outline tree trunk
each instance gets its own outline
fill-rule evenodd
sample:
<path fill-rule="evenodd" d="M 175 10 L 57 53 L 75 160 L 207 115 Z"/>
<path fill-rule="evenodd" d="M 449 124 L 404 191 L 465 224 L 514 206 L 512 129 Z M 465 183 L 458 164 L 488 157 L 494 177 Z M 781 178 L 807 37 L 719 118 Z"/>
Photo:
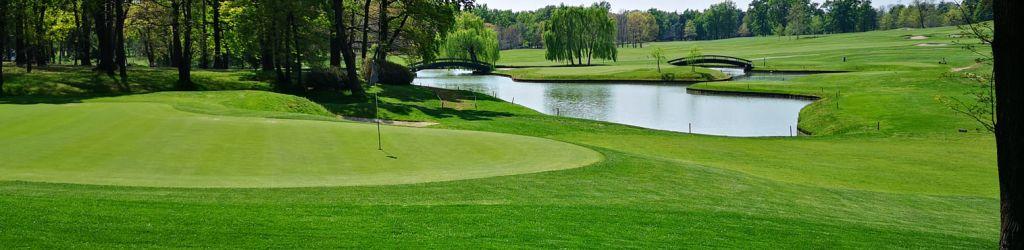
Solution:
<path fill-rule="evenodd" d="M 381 73 L 381 64 L 387 61 L 388 50 L 387 46 L 388 42 L 389 24 L 388 10 L 389 6 L 389 0 L 379 0 L 378 21 L 378 42 L 373 61 L 371 63 L 371 72 L 369 80 L 370 84 L 375 84 L 379 81 L 379 77 Z"/>
<path fill-rule="evenodd" d="M 92 27 L 89 23 L 89 15 L 87 9 L 88 3 L 82 2 L 80 8 L 81 8 L 80 17 L 81 17 L 78 42 L 78 54 L 81 66 L 92 66 L 91 41 Z"/>
<path fill-rule="evenodd" d="M 142 39 L 141 39 L 144 44 L 144 48 L 148 63 L 149 67 L 156 67 L 157 65 L 156 59 L 155 57 L 153 41 L 146 31 L 142 31 Z"/>
<path fill-rule="evenodd" d="M 78 65 L 77 61 L 81 58 L 79 53 L 80 53 L 79 47 L 81 36 L 80 34 L 82 25 L 81 13 L 79 5 L 82 3 L 76 1 L 72 3 L 76 5 L 72 8 L 72 13 L 74 24 L 74 31 L 70 34 L 68 38 L 70 43 L 69 46 L 71 46 L 75 55 L 71 65 Z"/>
<path fill-rule="evenodd" d="M 400 35 L 410 17 L 409 15 L 405 15 L 399 25 L 396 29 L 394 33 L 389 34 L 390 38 L 387 43 L 386 47 L 390 52 L 390 48 L 393 47 L 395 42 Z"/>
<path fill-rule="evenodd" d="M 302 56 L 300 48 L 300 39 L 297 30 L 297 26 L 295 23 L 295 18 L 294 13 L 290 13 L 288 17 L 289 21 L 289 26 L 292 39 L 294 43 L 293 48 L 295 58 L 292 71 L 295 75 L 296 83 L 295 88 L 296 90 L 305 91 L 303 88 L 302 63 Z"/>
<path fill-rule="evenodd" d="M 368 51 L 368 44 L 369 24 L 370 10 L 371 4 L 371 0 L 365 0 L 363 7 L 363 17 L 362 30 L 361 53 L 361 59 L 365 61 Z"/>
<path fill-rule="evenodd" d="M 26 65 L 28 60 L 26 39 L 25 25 L 26 25 L 24 13 L 25 11 L 24 9 L 28 3 L 22 2 L 17 4 L 20 7 L 14 9 L 18 12 L 15 16 L 15 56 L 16 54 L 15 63 L 18 66 L 22 66 Z"/>
<path fill-rule="evenodd" d="M 114 6 L 116 11 L 116 23 L 114 32 L 116 35 L 116 59 L 121 81 L 121 88 L 122 92 L 130 92 L 130 86 L 128 82 L 126 50 L 125 41 L 125 33 L 124 33 L 127 8 L 128 8 L 124 2 L 126 0 L 114 0 L 115 4 Z"/>
<path fill-rule="evenodd" d="M 221 25 L 220 16 L 220 8 L 221 0 L 212 0 L 213 22 L 214 52 L 214 68 L 219 69 L 228 69 L 227 61 L 222 53 L 222 44 L 223 30 Z"/>
<path fill-rule="evenodd" d="M 7 58 L 6 39 L 7 41 L 6 24 L 7 26 L 6 19 L 7 11 L 10 7 L 8 5 L 8 0 L 0 0 L 0 97 L 4 96 L 3 86 L 4 84 L 3 63 Z"/>
<path fill-rule="evenodd" d="M 172 31 L 170 63 L 172 67 L 179 67 L 180 63 L 182 46 L 181 41 L 181 21 L 180 23 L 181 2 L 182 0 L 171 0 L 171 13 L 172 17 L 171 22 L 171 27 Z"/>
<path fill-rule="evenodd" d="M 111 30 L 111 16 L 109 13 L 111 7 L 108 1 L 100 1 L 94 10 L 95 28 L 97 36 L 99 51 L 97 70 L 105 72 L 109 75 L 114 75 L 114 61 L 113 44 Z"/>
<path fill-rule="evenodd" d="M 180 90 L 196 90 L 195 85 L 192 83 L 190 74 L 191 68 L 191 47 L 192 43 L 191 36 L 191 25 L 192 21 L 191 8 L 192 0 L 172 0 L 172 21 L 173 39 L 174 46 L 177 50 L 175 62 L 178 70 L 178 79 L 176 88 Z"/>
<path fill-rule="evenodd" d="M 207 42 L 207 9 L 206 2 L 209 0 L 199 0 L 201 4 L 200 5 L 201 10 L 200 11 L 201 18 L 200 19 L 200 38 L 199 42 L 200 52 L 200 60 L 199 67 L 202 69 L 208 69 L 210 65 Z"/>
<path fill-rule="evenodd" d="M 345 86 L 347 88 L 351 91 L 352 95 L 360 97 L 364 96 L 365 92 L 360 84 L 357 70 L 357 66 L 353 49 L 353 42 L 351 38 L 347 33 L 349 28 L 344 25 L 344 5 L 343 0 L 331 0 L 334 8 L 336 26 L 335 27 L 338 39 L 338 44 L 344 59 L 346 69 Z"/>
<path fill-rule="evenodd" d="M 29 53 L 35 53 L 32 57 L 35 61 L 36 65 L 41 67 L 46 66 L 49 58 L 46 44 L 45 38 L 46 36 L 40 34 L 45 34 L 44 24 L 46 15 L 47 5 L 37 2 L 36 11 L 37 15 L 34 41 L 35 39 L 34 49 L 36 49 Z"/>
<path fill-rule="evenodd" d="M 340 0 L 332 0 L 331 4 L 333 12 L 333 17 L 331 20 L 332 29 L 330 32 L 331 37 L 330 42 L 330 66 L 333 68 L 340 68 L 341 62 L 341 51 L 340 44 L 342 39 L 341 35 L 344 31 L 339 28 L 344 26 L 343 24 L 343 5 Z"/>
<path fill-rule="evenodd" d="M 263 34 L 260 35 L 260 54 L 261 70 L 267 72 L 275 71 L 275 66 L 276 62 L 275 55 L 273 48 L 274 44 L 270 36 L 270 31 L 264 30 Z"/>
<path fill-rule="evenodd" d="M 181 53 L 181 60 L 179 64 L 179 80 L 186 86 L 188 90 L 196 90 L 194 83 L 191 80 L 192 48 L 192 25 L 193 21 L 192 14 L 192 7 L 193 3 L 192 0 L 184 0 L 184 4 L 182 6 L 181 5 L 184 19 L 184 40 Z"/>
<path fill-rule="evenodd" d="M 1024 81 L 1024 48 L 1020 47 L 1024 33 L 1024 15 L 1014 13 L 1024 7 L 1024 3 L 1017 0 L 994 0 L 995 30 L 993 45 L 994 69 L 997 109 L 996 135 L 1000 194 L 1001 227 L 1000 248 L 1005 249 L 1017 249 L 1024 248 L 1024 199 L 1024 112 Z"/>

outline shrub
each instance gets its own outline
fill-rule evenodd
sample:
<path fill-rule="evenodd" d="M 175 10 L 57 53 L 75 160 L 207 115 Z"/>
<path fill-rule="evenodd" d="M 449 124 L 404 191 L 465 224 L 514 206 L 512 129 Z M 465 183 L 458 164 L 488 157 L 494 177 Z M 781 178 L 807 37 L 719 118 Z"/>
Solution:
<path fill-rule="evenodd" d="M 676 79 L 676 75 L 673 73 L 664 73 L 661 75 L 661 79 L 664 81 L 675 81 Z"/>
<path fill-rule="evenodd" d="M 380 65 L 381 71 L 382 71 L 379 75 L 379 81 L 381 84 L 392 85 L 410 85 L 415 77 L 415 73 L 405 66 L 393 62 L 387 61 Z M 372 70 L 369 67 L 364 69 L 366 79 L 369 79 Z"/>
<path fill-rule="evenodd" d="M 346 74 L 339 69 L 326 69 L 322 70 L 316 70 L 304 73 L 304 83 L 306 89 L 314 91 L 339 91 L 343 89 L 344 82 L 346 78 Z"/>

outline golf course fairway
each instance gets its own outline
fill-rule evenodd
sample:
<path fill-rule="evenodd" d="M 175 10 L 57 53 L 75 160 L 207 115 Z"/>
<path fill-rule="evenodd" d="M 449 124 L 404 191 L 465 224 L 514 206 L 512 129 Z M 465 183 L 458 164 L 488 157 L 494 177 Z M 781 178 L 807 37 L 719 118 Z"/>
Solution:
<path fill-rule="evenodd" d="M 532 137 L 482 132 L 382 126 L 383 150 L 378 150 L 375 125 L 342 122 L 211 115 L 181 111 L 165 103 L 100 102 L 92 103 L 18 105 L 0 105 L 0 126 L 5 128 L 0 134 L 0 155 L 18 155 L 6 160 L 0 171 L 0 179 L 43 182 L 164 187 L 288 187 L 404 184 L 477 178 L 538 172 L 580 167 L 597 162 L 603 157 L 597 152 L 571 144 Z M 252 92 L 248 95 L 278 95 L 264 92 Z M 167 96 L 158 94 L 149 97 Z"/>

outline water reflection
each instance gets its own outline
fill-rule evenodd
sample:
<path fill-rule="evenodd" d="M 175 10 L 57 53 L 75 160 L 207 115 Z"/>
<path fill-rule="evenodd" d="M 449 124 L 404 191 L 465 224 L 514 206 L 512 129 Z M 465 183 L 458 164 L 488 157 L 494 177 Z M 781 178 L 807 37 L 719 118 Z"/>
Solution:
<path fill-rule="evenodd" d="M 655 129 L 716 135 L 739 136 L 790 136 L 796 127 L 799 110 L 811 102 L 804 100 L 753 97 L 693 95 L 686 92 L 686 85 L 670 84 L 631 84 L 537 83 L 515 82 L 505 77 L 472 75 L 469 71 L 451 70 L 426 70 L 419 72 L 414 84 L 441 88 L 469 90 L 487 94 L 548 114 L 605 121 Z"/>
<path fill-rule="evenodd" d="M 733 77 L 732 81 L 787 81 L 797 77 L 811 75 L 808 73 L 785 72 L 759 71 L 752 71 L 746 72 L 741 68 L 719 67 L 710 67 L 710 69 L 718 70 Z"/>

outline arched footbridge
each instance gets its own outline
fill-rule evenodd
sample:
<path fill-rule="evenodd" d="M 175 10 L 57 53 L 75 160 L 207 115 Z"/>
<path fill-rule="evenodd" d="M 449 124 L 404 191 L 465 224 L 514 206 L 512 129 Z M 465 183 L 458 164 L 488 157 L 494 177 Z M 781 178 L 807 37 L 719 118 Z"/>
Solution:
<path fill-rule="evenodd" d="M 485 62 L 467 59 L 451 58 L 443 58 L 430 61 L 425 61 L 414 63 L 409 65 L 409 69 L 414 72 L 427 69 L 468 69 L 480 73 L 489 73 L 493 71 L 494 67 L 492 64 Z"/>
<path fill-rule="evenodd" d="M 728 56 L 716 55 L 701 55 L 703 56 L 685 57 L 668 61 L 669 64 L 680 66 L 703 65 L 713 64 L 722 65 L 728 65 L 745 68 L 743 70 L 750 70 L 754 68 L 754 65 L 752 61 L 746 59 Z"/>

